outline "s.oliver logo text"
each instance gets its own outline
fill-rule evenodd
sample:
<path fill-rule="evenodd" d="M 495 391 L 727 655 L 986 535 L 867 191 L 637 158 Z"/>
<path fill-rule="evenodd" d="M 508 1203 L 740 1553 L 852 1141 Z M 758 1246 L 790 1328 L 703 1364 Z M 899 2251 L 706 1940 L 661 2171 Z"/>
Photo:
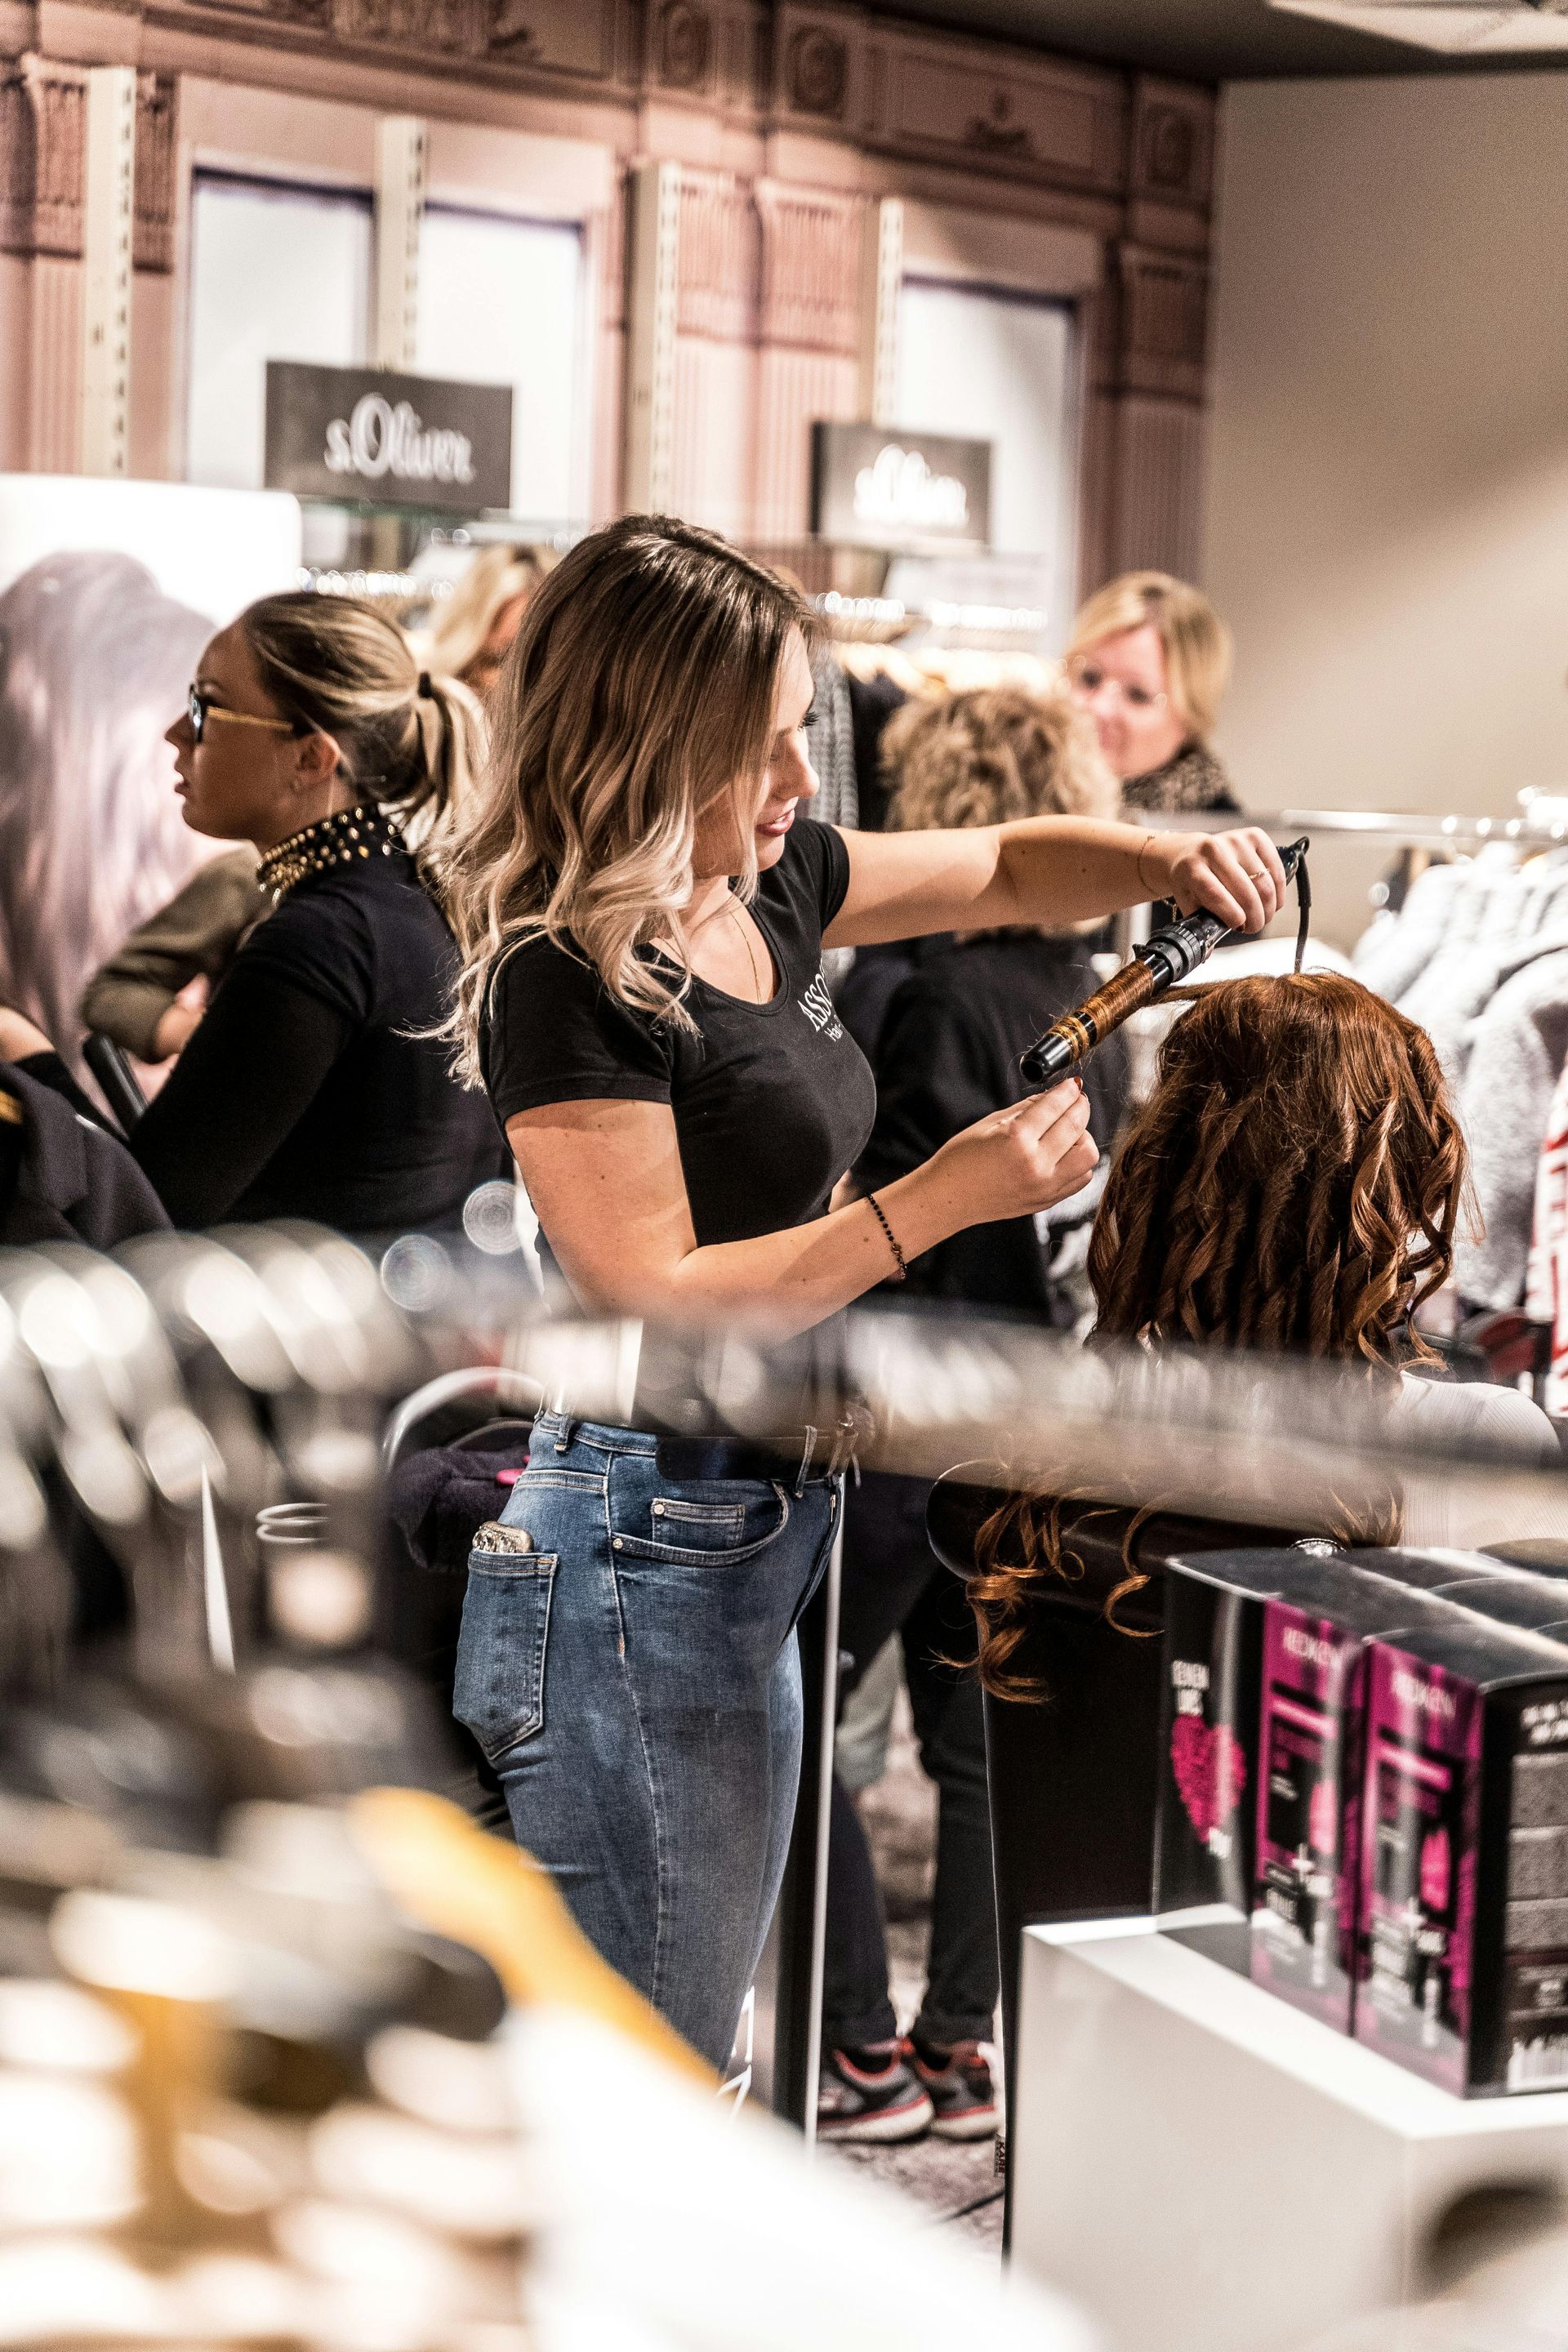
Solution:
<path fill-rule="evenodd" d="M 964 530 L 970 523 L 969 496 L 964 483 L 955 476 L 934 472 L 921 451 L 888 443 L 871 464 L 861 467 L 855 477 L 854 512 L 858 520 L 895 530 L 931 530 L 952 532 Z"/>
<path fill-rule="evenodd" d="M 411 402 L 400 401 L 395 405 L 379 394 L 366 393 L 355 404 L 349 416 L 331 419 L 326 426 L 324 462 L 331 472 L 374 480 L 389 476 L 397 480 L 466 485 L 475 480 L 472 443 L 468 436 L 453 430 L 426 426 Z"/>

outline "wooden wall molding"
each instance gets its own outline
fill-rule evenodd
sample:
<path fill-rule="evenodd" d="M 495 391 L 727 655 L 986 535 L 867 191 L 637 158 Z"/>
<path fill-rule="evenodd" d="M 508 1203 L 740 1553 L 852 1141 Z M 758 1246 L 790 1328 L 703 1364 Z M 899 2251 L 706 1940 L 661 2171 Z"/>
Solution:
<path fill-rule="evenodd" d="M 1206 389 L 1208 271 L 1205 263 L 1168 252 L 1152 252 L 1123 243 L 1116 253 L 1116 274 L 1121 299 L 1121 342 L 1116 373 L 1122 391 L 1163 395 L 1192 404 L 1201 404 Z"/>
<path fill-rule="evenodd" d="M 699 336 L 716 341 L 742 342 L 754 340 L 759 283 L 760 223 L 752 190 L 731 175 L 683 168 L 681 174 L 679 211 L 679 253 L 676 322 L 678 334 Z"/>
<path fill-rule="evenodd" d="M 81 66 L 28 54 L 17 59 L 0 84 L 0 249 L 23 255 L 79 258 L 82 251 L 87 70 Z"/>
<path fill-rule="evenodd" d="M 83 248 L 87 68 L 79 64 L 28 54 L 15 61 L 0 77 L 0 251 L 79 260 Z M 165 274 L 173 268 L 175 182 L 174 83 L 172 77 L 144 71 L 138 76 L 133 264 L 138 268 Z"/>
<path fill-rule="evenodd" d="M 1132 194 L 1158 205 L 1187 207 L 1207 215 L 1211 204 L 1215 138 L 1215 102 L 1210 90 L 1141 75 L 1134 87 L 1129 179 Z"/>
<path fill-rule="evenodd" d="M 1120 195 L 1127 183 L 1131 108 L 1129 78 L 1121 71 L 1078 66 L 971 37 L 938 33 L 805 0 L 780 0 L 775 13 L 773 119 L 788 127 L 849 138 L 874 152 L 1016 181 Z"/>
<path fill-rule="evenodd" d="M 340 62 L 345 56 L 371 64 L 433 65 L 558 97 L 565 90 L 627 96 L 642 78 L 633 70 L 632 0 L 142 0 L 138 12 L 161 32 L 244 40 L 248 47 L 270 37 L 291 48 L 321 47 Z M 664 52 L 675 59 L 687 53 L 678 34 Z M 693 0 L 692 21 L 707 15 Z"/>
<path fill-rule="evenodd" d="M 857 358 L 860 348 L 861 242 L 868 207 L 864 199 L 808 191 L 778 184 L 761 183 L 754 193 L 762 230 L 761 335 L 765 342 Z"/>
<path fill-rule="evenodd" d="M 861 239 L 868 200 L 765 180 L 749 184 L 736 175 L 684 166 L 680 179 L 678 332 L 715 341 L 784 345 L 854 358 L 859 349 Z"/>
<path fill-rule="evenodd" d="M 135 170 L 134 268 L 166 275 L 174 268 L 177 190 L 176 90 L 174 76 L 143 72 L 139 75 Z"/>

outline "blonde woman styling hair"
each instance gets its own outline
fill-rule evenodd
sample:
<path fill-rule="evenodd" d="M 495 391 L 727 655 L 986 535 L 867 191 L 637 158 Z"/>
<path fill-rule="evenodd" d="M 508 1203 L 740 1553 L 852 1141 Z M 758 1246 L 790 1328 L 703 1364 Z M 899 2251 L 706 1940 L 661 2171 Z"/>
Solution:
<path fill-rule="evenodd" d="M 1233 646 L 1229 630 L 1207 598 L 1190 584 L 1163 572 L 1146 571 L 1121 575 L 1092 595 L 1077 615 L 1065 663 L 1069 686 L 1084 709 L 1092 715 L 1105 756 L 1122 783 L 1123 806 L 1167 811 L 1236 811 L 1240 807 L 1209 741 L 1230 673 Z"/>
<path fill-rule="evenodd" d="M 226 1218 L 309 1217 L 374 1243 L 411 1228 L 456 1227 L 470 1190 L 505 1164 L 482 1105 L 455 1085 L 435 1036 L 457 971 L 453 940 L 414 854 L 436 855 L 468 786 L 483 738 L 478 707 L 463 688 L 422 674 L 402 633 L 380 614 L 353 600 L 290 593 L 260 600 L 205 647 L 183 713 L 169 730 L 185 824 L 197 834 L 253 845 L 270 912 L 243 940 L 174 1071 L 129 1139 L 175 1223 L 198 1228 Z"/>
<path fill-rule="evenodd" d="M 962 830 L 865 836 L 815 822 L 803 731 L 812 699 L 809 615 L 795 591 L 713 535 L 667 518 L 629 517 L 574 548 L 534 594 L 491 701 L 497 741 L 487 783 L 447 870 L 449 903 L 466 963 L 453 1028 L 464 1068 L 482 1077 L 565 1280 L 593 1307 L 674 1319 L 757 1318 L 781 1337 L 816 1326 L 910 1257 L 975 1220 L 1029 1213 L 1079 1188 L 1094 1164 L 1076 1087 L 980 1122 L 877 1199 L 829 1205 L 872 1124 L 873 1082 L 822 977 L 823 948 L 1014 921 L 1062 928 L 1161 891 L 1256 928 L 1278 905 L 1284 879 L 1261 834 L 1163 843 L 1141 830 L 1070 816 Z M 826 1564 L 839 1510 L 838 1481 L 803 1423 L 783 1456 L 696 1434 L 673 1452 L 650 1430 L 583 1423 L 569 1411 L 541 1414 L 492 1559 L 476 1559 L 466 1601 L 455 1704 L 500 1773 L 520 1842 L 552 1874 L 590 1940 L 713 2063 L 721 2064 L 768 1927 L 787 1845 L 800 1754 L 801 1705 L 794 1622 Z"/>

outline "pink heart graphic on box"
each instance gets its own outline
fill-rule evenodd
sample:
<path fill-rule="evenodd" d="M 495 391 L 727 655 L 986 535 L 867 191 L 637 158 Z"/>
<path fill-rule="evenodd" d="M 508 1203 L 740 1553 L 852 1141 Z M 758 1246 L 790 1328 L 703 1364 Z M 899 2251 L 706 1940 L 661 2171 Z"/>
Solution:
<path fill-rule="evenodd" d="M 1197 1836 L 1202 1841 L 1230 1818 L 1245 1789 L 1247 1776 L 1247 1758 L 1229 1726 L 1210 1727 L 1194 1716 L 1177 1717 L 1171 1733 L 1171 1759 L 1178 1790 Z"/>

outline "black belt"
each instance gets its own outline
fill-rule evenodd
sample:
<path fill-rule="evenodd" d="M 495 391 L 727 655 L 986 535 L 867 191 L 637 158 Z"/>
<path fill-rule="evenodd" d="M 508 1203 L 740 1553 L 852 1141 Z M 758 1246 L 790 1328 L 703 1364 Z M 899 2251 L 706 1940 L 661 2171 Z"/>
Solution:
<path fill-rule="evenodd" d="M 871 1417 L 864 1405 L 850 1405 L 832 1429 L 803 1424 L 798 1454 L 729 1437 L 659 1437 L 656 1457 L 660 1474 L 677 1481 L 708 1479 L 792 1483 L 798 1487 L 815 1472 L 819 1478 L 832 1477 L 848 1462 L 854 1460 L 871 1434 Z"/>
<path fill-rule="evenodd" d="M 773 1482 L 795 1475 L 798 1461 L 789 1461 L 777 1450 L 723 1437 L 659 1438 L 657 1457 L 659 1474 L 674 1481 L 714 1480 Z"/>

